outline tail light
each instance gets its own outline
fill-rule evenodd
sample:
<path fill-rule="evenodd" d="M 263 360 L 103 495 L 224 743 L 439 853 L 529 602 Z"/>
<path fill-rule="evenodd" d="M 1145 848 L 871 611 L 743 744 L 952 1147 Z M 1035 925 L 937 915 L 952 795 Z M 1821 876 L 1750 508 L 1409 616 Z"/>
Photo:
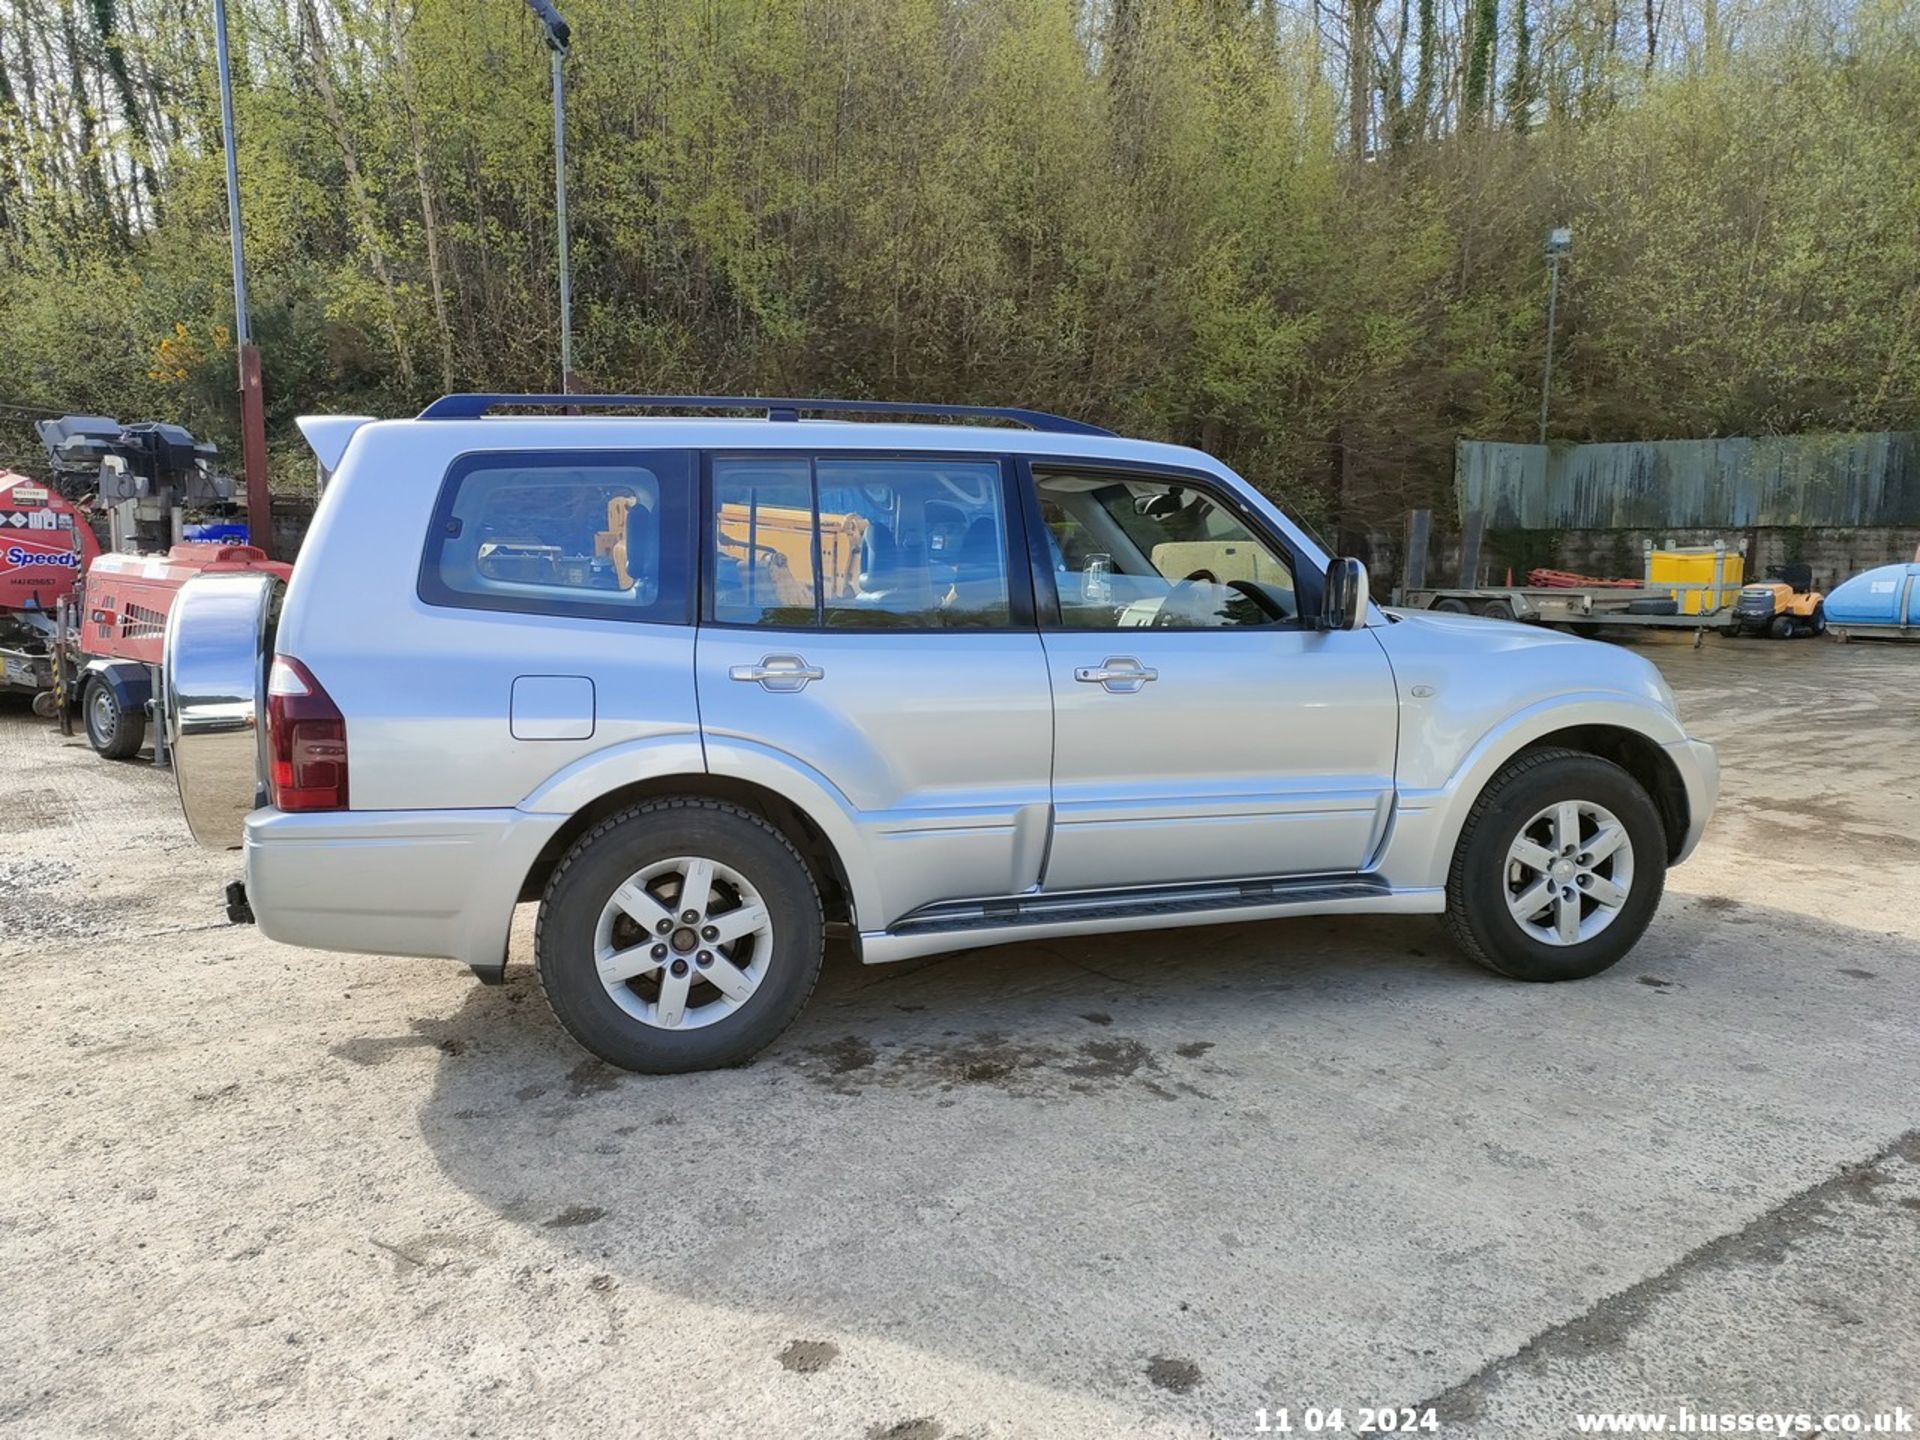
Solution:
<path fill-rule="evenodd" d="M 348 756 L 345 718 L 320 684 L 299 660 L 276 654 L 268 676 L 266 725 L 271 803 L 282 811 L 327 811 L 348 809 Z"/>

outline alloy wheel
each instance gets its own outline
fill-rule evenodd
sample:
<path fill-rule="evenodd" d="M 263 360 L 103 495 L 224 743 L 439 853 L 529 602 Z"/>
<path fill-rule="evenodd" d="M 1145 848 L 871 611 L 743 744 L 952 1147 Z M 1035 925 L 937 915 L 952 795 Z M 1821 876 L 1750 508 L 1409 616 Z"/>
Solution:
<path fill-rule="evenodd" d="M 1504 878 L 1509 911 L 1522 930 L 1534 939 L 1553 946 L 1571 946 L 1588 942 L 1608 927 L 1620 914 L 1632 890 L 1634 853 L 1625 825 L 1608 809 L 1589 801 L 1563 800 L 1542 809 L 1521 827 L 1507 853 Z"/>
<path fill-rule="evenodd" d="M 602 910 L 594 932 L 595 966 L 608 995 L 632 1018 L 658 1029 L 687 1031 L 708 1026 L 735 1012 L 755 994 L 766 976 L 774 948 L 771 915 L 761 896 L 742 874 L 708 857 L 690 856 L 658 861 L 636 872 L 614 890 Z"/>

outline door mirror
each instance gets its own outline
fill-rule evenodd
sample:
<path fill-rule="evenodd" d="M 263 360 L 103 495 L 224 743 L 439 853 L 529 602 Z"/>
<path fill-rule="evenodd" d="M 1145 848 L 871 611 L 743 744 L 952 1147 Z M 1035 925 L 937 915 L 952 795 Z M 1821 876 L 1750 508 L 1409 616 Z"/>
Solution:
<path fill-rule="evenodd" d="M 1354 630 L 1364 627 L 1369 598 L 1368 574 L 1363 564 L 1355 558 L 1345 557 L 1330 561 L 1325 574 L 1320 623 L 1321 630 Z"/>

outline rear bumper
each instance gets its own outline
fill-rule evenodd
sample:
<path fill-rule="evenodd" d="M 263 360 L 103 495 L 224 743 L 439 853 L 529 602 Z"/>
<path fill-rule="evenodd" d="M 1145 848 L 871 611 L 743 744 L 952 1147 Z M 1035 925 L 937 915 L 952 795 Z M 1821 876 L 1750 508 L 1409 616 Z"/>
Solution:
<path fill-rule="evenodd" d="M 1689 738 L 1664 747 L 1682 778 L 1688 803 L 1689 825 L 1673 863 L 1679 863 L 1687 859 L 1698 845 L 1716 804 L 1719 787 L 1719 767 L 1715 750 L 1705 742 Z"/>
<path fill-rule="evenodd" d="M 447 958 L 486 968 L 502 964 L 518 892 L 541 848 L 567 817 L 496 809 L 288 814 L 268 807 L 255 810 L 246 818 L 244 846 L 247 895 L 261 932 L 276 941 L 318 949 Z"/>

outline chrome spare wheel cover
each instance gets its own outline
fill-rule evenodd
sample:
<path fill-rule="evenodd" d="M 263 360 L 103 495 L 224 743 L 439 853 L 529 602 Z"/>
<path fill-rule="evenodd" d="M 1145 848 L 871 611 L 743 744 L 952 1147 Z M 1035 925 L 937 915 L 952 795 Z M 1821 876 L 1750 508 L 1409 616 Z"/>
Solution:
<path fill-rule="evenodd" d="M 1571 946 L 1591 941 L 1616 919 L 1632 891 L 1634 851 L 1624 825 L 1606 808 L 1588 801 L 1566 800 L 1544 808 L 1522 827 L 1509 849 L 1504 868 L 1505 894 L 1511 915 L 1527 935 L 1548 945 Z"/>
<path fill-rule="evenodd" d="M 614 891 L 601 912 L 594 934 L 595 964 L 608 995 L 631 1017 L 654 1028 L 685 1031 L 705 1027 L 727 1017 L 753 996 L 765 978 L 773 952 L 773 926 L 765 902 L 744 876 L 729 867 L 704 857 L 681 857 L 656 862 L 634 873 Z"/>
<path fill-rule="evenodd" d="M 159 707 L 175 781 L 189 828 L 198 843 L 218 850 L 242 845 L 246 816 L 263 801 L 265 770 L 262 727 L 266 662 L 272 651 L 284 581 L 264 571 L 202 573 L 183 584 L 168 612 L 163 642 Z"/>

